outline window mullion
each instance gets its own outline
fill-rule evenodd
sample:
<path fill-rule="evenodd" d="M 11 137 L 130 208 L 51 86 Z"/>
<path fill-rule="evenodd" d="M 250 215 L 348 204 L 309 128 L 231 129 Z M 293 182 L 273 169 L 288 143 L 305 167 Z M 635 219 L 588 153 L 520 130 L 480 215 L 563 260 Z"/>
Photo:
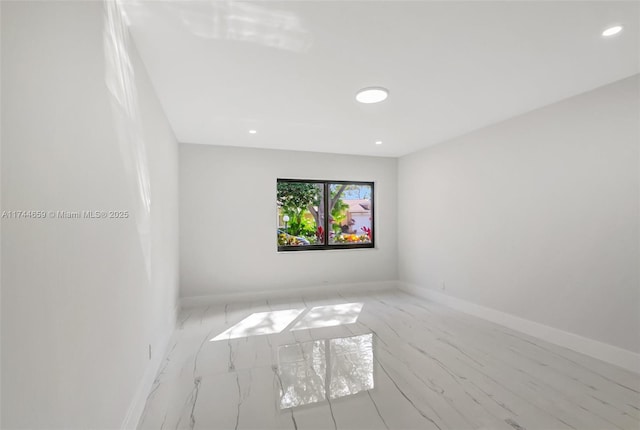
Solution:
<path fill-rule="evenodd" d="M 328 182 L 323 184 L 324 190 L 324 230 L 324 241 L 323 245 L 328 247 L 329 243 L 329 230 L 330 220 L 329 215 L 330 217 L 329 206 L 329 195 L 330 195 Z"/>

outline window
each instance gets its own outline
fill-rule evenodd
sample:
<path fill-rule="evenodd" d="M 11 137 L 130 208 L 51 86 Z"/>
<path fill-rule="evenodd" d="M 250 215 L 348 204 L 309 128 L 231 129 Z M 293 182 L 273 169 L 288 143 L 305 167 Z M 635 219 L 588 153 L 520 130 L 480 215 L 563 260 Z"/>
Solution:
<path fill-rule="evenodd" d="M 277 243 L 279 251 L 311 250 L 357 248 L 374 248 L 374 184 L 369 182 L 329 181 L 289 179 L 277 179 Z"/>

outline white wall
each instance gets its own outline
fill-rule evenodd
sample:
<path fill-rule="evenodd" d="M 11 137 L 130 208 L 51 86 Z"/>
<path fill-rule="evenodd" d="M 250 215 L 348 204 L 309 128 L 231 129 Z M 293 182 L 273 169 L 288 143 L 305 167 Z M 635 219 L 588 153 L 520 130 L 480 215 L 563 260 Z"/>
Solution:
<path fill-rule="evenodd" d="M 397 160 L 389 158 L 354 156 L 181 144 L 180 149 L 180 258 L 181 297 L 292 289 L 316 286 L 377 281 L 388 281 L 397 279 L 396 254 L 396 212 Z M 375 181 L 376 249 L 283 252 L 277 253 L 276 236 L 276 178 L 290 178 Z"/>
<path fill-rule="evenodd" d="M 399 274 L 403 281 L 635 352 L 640 351 L 639 221 L 639 152 L 640 132 L 639 79 L 637 75 L 630 78 L 401 158 L 399 164 Z"/>
<path fill-rule="evenodd" d="M 137 54 L 131 50 L 135 80 L 129 80 L 125 99 L 117 101 L 107 85 L 117 84 L 118 59 L 104 53 L 105 5 L 101 2 L 2 2 L 2 210 L 128 210 L 131 215 L 128 219 L 2 219 L 2 428 L 119 428 L 127 418 L 133 424 L 140 407 L 130 409 L 139 390 L 145 394 L 144 381 L 156 372 L 151 363 L 156 363 L 173 326 L 177 296 L 178 245 L 177 222 L 177 145 Z M 151 212 L 144 214 L 139 183 L 141 177 L 150 180 Z M 137 90 L 139 110 L 127 105 Z M 151 362 L 148 357 L 148 344 L 154 352 Z"/>

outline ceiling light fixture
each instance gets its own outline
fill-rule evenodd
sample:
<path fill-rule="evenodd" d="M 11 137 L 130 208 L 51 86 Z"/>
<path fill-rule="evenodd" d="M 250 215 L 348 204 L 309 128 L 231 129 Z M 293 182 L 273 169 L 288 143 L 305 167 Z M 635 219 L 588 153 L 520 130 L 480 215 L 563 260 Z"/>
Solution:
<path fill-rule="evenodd" d="M 258 132 L 255 130 L 249 130 L 249 134 L 255 134 Z"/>
<path fill-rule="evenodd" d="M 602 36 L 605 37 L 610 37 L 619 34 L 623 29 L 624 28 L 620 25 L 616 25 L 606 29 L 602 32 Z"/>
<path fill-rule="evenodd" d="M 381 145 L 383 142 L 379 140 L 374 142 L 376 143 L 374 144 L 378 145 Z"/>
<path fill-rule="evenodd" d="M 356 95 L 356 99 L 358 102 L 368 104 L 381 102 L 385 100 L 388 96 L 388 90 L 384 88 L 380 87 L 368 87 L 360 90 Z"/>

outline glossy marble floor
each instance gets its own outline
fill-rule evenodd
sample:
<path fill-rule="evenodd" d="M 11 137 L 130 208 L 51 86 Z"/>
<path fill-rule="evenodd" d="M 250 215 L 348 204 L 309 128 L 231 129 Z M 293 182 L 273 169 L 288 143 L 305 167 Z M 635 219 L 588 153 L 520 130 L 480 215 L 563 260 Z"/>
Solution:
<path fill-rule="evenodd" d="M 640 429 L 640 379 L 638 375 L 454 310 L 399 292 L 380 292 L 364 295 L 346 295 L 215 306 L 183 310 L 169 351 L 150 393 L 139 428 L 146 429 L 507 429 L 631 429 Z"/>

